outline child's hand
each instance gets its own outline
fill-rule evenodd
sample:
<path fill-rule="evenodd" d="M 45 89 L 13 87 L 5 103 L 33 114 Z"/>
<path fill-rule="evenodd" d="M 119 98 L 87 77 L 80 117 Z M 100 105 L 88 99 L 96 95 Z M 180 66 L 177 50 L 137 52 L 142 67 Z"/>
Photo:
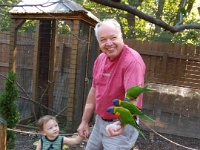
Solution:
<path fill-rule="evenodd" d="M 109 137 L 110 136 L 116 136 L 122 133 L 124 128 L 124 127 L 121 126 L 119 121 L 115 122 L 106 126 L 106 131 Z"/>

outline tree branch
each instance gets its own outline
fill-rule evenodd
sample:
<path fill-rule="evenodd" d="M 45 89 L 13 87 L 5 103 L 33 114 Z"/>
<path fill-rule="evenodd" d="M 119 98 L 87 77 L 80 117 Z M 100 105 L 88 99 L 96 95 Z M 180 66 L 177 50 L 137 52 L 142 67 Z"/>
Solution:
<path fill-rule="evenodd" d="M 168 25 L 167 23 L 150 15 L 144 13 L 140 11 L 135 7 L 121 3 L 114 2 L 110 0 L 90 0 L 99 4 L 100 4 L 114 8 L 126 11 L 129 13 L 139 17 L 139 18 L 147 21 L 161 27 L 162 28 L 173 33 L 179 32 L 184 30 L 187 29 L 200 29 L 200 24 L 181 24 L 173 26 Z"/>

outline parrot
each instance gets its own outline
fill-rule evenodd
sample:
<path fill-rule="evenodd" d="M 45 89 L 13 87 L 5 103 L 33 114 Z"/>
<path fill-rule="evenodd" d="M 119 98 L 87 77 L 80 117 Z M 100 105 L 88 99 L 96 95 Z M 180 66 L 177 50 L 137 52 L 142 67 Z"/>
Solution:
<path fill-rule="evenodd" d="M 145 86 L 146 87 L 142 87 L 137 85 L 138 86 L 135 86 L 128 88 L 125 94 L 125 98 L 128 99 L 132 98 L 136 99 L 141 93 L 144 93 L 149 92 L 154 90 L 152 89 L 150 89 Z"/>
<path fill-rule="evenodd" d="M 142 118 L 146 120 L 154 121 L 154 119 L 153 119 L 145 114 L 145 113 L 141 111 L 141 109 L 137 107 L 137 106 L 130 102 L 125 100 L 115 99 L 112 101 L 115 106 L 121 106 L 129 110 L 132 115 L 138 115 Z"/>
<path fill-rule="evenodd" d="M 123 126 L 128 124 L 134 127 L 144 139 L 146 139 L 135 119 L 132 115 L 128 109 L 121 107 L 113 106 L 111 106 L 107 108 L 107 112 L 108 112 L 114 115 L 118 118 L 119 118 L 121 125 Z"/>

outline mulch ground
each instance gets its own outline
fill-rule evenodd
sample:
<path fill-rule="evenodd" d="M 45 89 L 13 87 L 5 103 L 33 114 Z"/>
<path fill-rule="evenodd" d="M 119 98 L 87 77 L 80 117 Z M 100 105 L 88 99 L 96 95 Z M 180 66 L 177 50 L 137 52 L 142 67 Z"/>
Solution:
<path fill-rule="evenodd" d="M 137 141 L 133 150 L 188 150 L 186 149 L 195 150 L 200 150 L 200 139 L 190 138 L 182 137 L 173 135 L 161 134 L 172 141 L 177 143 L 180 144 L 179 146 L 169 141 L 168 141 L 153 133 L 147 132 L 149 131 L 144 131 L 145 137 L 147 138 L 146 142 L 142 137 L 139 137 Z M 36 147 L 32 144 L 39 139 L 40 139 L 40 136 L 36 135 L 20 134 L 17 133 L 17 137 L 16 146 L 15 150 L 35 150 Z M 85 148 L 86 142 L 87 141 L 83 142 L 79 145 L 73 146 L 74 147 L 69 147 L 69 150 L 84 150 Z"/>

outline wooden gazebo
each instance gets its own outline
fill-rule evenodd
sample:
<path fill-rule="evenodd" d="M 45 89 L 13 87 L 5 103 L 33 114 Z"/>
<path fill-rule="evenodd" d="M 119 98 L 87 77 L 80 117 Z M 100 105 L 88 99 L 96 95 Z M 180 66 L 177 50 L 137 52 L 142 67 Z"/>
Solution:
<path fill-rule="evenodd" d="M 36 0 L 32 1 L 28 0 L 19 3 L 18 6 L 10 10 L 11 22 L 10 51 L 9 68 L 17 72 L 17 54 L 18 50 L 17 43 L 19 30 L 27 20 L 32 20 L 36 21 L 34 48 L 32 54 L 32 75 L 31 79 L 26 79 L 31 81 L 32 100 L 36 102 L 32 104 L 32 114 L 36 119 L 42 115 L 55 113 L 59 114 L 64 112 L 66 116 L 68 130 L 72 131 L 75 130 L 80 121 L 86 96 L 90 85 L 91 85 L 91 71 L 93 62 L 98 52 L 97 49 L 98 44 L 95 38 L 93 29 L 95 25 L 99 20 L 90 12 L 85 9 L 80 5 L 71 0 Z M 57 74 L 58 71 L 67 73 L 67 85 L 63 85 L 60 89 L 68 87 L 62 94 L 62 98 L 67 99 L 65 104 L 60 104 L 57 108 L 57 112 L 54 108 L 56 104 L 58 105 L 55 94 L 55 89 L 58 89 L 56 81 L 60 74 Z M 63 57 L 58 57 L 57 51 L 57 47 L 61 42 L 58 37 L 59 36 L 57 30 L 59 21 L 68 25 L 71 31 L 65 36 L 69 39 L 67 44 L 63 42 L 61 47 L 63 52 L 61 55 Z M 67 65 L 64 63 L 61 64 L 61 69 L 60 71 L 56 65 L 56 59 L 62 59 L 63 62 L 67 60 Z M 43 109 L 42 105 L 48 107 L 48 109 Z M 68 54 L 64 55 L 64 50 Z M 40 89 L 47 89 L 43 90 Z"/>

